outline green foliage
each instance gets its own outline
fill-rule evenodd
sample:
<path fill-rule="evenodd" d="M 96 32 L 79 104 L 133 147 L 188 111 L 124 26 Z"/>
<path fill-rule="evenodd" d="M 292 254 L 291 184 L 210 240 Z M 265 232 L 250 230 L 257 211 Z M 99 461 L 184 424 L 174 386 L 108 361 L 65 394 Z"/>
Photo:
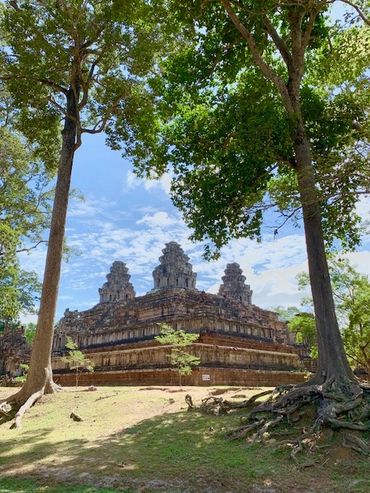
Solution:
<path fill-rule="evenodd" d="M 86 356 L 82 351 L 78 349 L 78 345 L 73 341 L 71 337 L 67 336 L 65 346 L 68 351 L 68 355 L 62 358 L 62 361 L 67 364 L 70 370 L 75 370 L 76 378 L 76 387 L 78 386 L 78 382 L 79 372 L 80 369 L 85 369 L 90 372 L 94 372 L 94 363 L 86 357 Z"/>
<path fill-rule="evenodd" d="M 32 345 L 36 332 L 36 324 L 35 324 L 31 322 L 27 324 L 25 328 L 25 336 L 26 340 L 29 345 Z"/>
<path fill-rule="evenodd" d="M 279 320 L 287 323 L 289 331 L 295 334 L 295 342 L 299 344 L 303 344 L 310 349 L 310 354 L 313 359 L 316 359 L 318 355 L 316 341 L 316 330 L 315 319 L 312 313 L 306 312 L 294 306 L 285 307 L 279 306 L 272 309 L 278 314 Z"/>
<path fill-rule="evenodd" d="M 365 369 L 370 377 L 370 282 L 367 276 L 359 274 L 349 263 L 346 259 L 338 259 L 333 265 L 332 269 L 333 287 L 335 296 L 337 309 L 340 315 L 340 319 L 342 323 L 342 331 L 344 344 L 347 355 L 354 366 L 359 366 Z"/>
<path fill-rule="evenodd" d="M 309 347 L 311 351 L 311 357 L 315 359 L 317 358 L 316 331 L 315 319 L 312 313 L 300 312 L 295 315 L 288 323 L 288 327 L 291 332 L 295 333 L 296 342 L 305 345 Z"/>
<path fill-rule="evenodd" d="M 342 333 L 346 353 L 352 365 L 363 367 L 370 376 L 370 282 L 367 276 L 361 275 L 350 263 L 348 259 L 336 256 L 331 256 L 329 260 L 329 268 L 331 279 L 336 310 Z M 309 284 L 309 279 L 306 273 L 301 273 L 298 278 L 300 289 L 305 289 Z M 312 304 L 311 298 L 304 298 L 304 304 Z"/>
<path fill-rule="evenodd" d="M 172 365 L 178 369 L 180 385 L 181 385 L 181 375 L 190 375 L 193 367 L 200 365 L 200 358 L 199 358 L 189 353 L 184 350 L 195 342 L 195 341 L 199 339 L 199 335 L 187 332 L 181 329 L 176 330 L 167 324 L 160 324 L 161 334 L 155 337 L 155 340 L 164 345 L 169 345 L 173 346 L 169 356 Z"/>
<path fill-rule="evenodd" d="M 41 286 L 36 273 L 25 271 L 19 268 L 19 264 L 17 260 L 12 263 L 7 264 L 3 267 L 2 262 L 0 257 L 0 320 L 7 322 L 16 321 L 21 313 L 35 313 L 35 306 Z"/>
<path fill-rule="evenodd" d="M 298 308 L 293 306 L 285 307 L 279 306 L 272 309 L 277 312 L 280 320 L 286 322 L 289 330 L 295 334 L 295 341 L 299 344 L 303 344 L 309 348 L 310 348 L 311 357 L 315 359 L 317 358 L 316 331 L 315 319 L 312 313 L 302 311 Z"/>
<path fill-rule="evenodd" d="M 194 231 L 192 239 L 208 241 L 206 254 L 211 255 L 213 248 L 216 252 L 233 238 L 246 237 L 260 239 L 263 220 L 266 211 L 279 211 L 283 216 L 277 223 L 276 232 L 290 217 L 297 226 L 301 219 L 301 206 L 296 179 L 291 131 L 294 123 L 285 110 L 276 86 L 263 76 L 238 32 L 226 15 L 221 2 L 193 2 L 189 5 L 174 0 L 169 3 L 169 20 L 180 24 L 181 33 L 178 44 L 161 62 L 158 75 L 150 83 L 158 96 L 152 125 L 136 129 L 137 144 L 131 151 L 137 157 L 136 168 L 139 174 L 154 177 L 169 169 L 173 175 L 171 195 L 174 203 L 182 212 L 186 222 Z M 361 194 L 368 189 L 370 172 L 366 145 L 369 136 L 368 115 L 370 90 L 366 69 L 369 63 L 368 32 L 359 24 L 347 28 L 331 23 L 324 9 L 316 20 L 310 42 L 306 51 L 306 67 L 301 86 L 301 98 L 304 123 L 310 142 L 323 217 L 323 226 L 328 247 L 339 244 L 352 249 L 360 240 L 360 218 L 355 212 L 355 206 Z M 294 2 L 281 6 L 281 1 L 261 2 L 232 2 L 243 24 L 252 32 L 257 46 L 270 67 L 287 82 L 286 65 L 276 47 L 266 33 L 264 19 L 268 18 L 287 46 L 291 50 L 290 16 L 294 15 Z M 353 68 L 340 73 L 339 69 L 345 61 Z M 309 14 L 308 5 L 303 23 L 305 27 Z M 353 36 L 356 41 L 346 43 Z"/>
<path fill-rule="evenodd" d="M 296 315 L 300 312 L 300 311 L 301 310 L 294 306 L 285 307 L 281 306 L 277 306 L 277 307 L 272 308 L 272 311 L 276 312 L 278 315 L 279 320 L 284 322 L 288 322 Z"/>
<path fill-rule="evenodd" d="M 1 66 L 0 79 L 6 81 L 7 89 L 12 99 L 12 105 L 18 110 L 17 127 L 36 148 L 39 156 L 52 166 L 55 158 L 59 153 L 61 121 L 67 115 L 66 94 L 73 89 L 78 100 L 77 113 L 78 139 L 85 133 L 106 132 L 108 142 L 112 147 L 129 146 L 132 139 L 132 127 L 139 123 L 144 108 L 150 103 L 151 97 L 143 78 L 153 67 L 153 59 L 162 45 L 162 31 L 158 30 L 156 14 L 160 15 L 160 7 L 156 13 L 146 0 L 132 1 L 112 0 L 102 2 L 98 0 L 65 2 L 25 0 L 15 6 L 13 1 L 6 2 L 0 26 L 2 31 L 3 45 L 0 55 Z"/>
<path fill-rule="evenodd" d="M 22 374 L 19 376 L 15 378 L 15 381 L 20 383 L 24 383 L 25 382 L 27 378 L 27 374 L 29 369 L 29 365 L 24 363 L 19 364 L 19 368 Z"/>
<path fill-rule="evenodd" d="M 0 252 L 0 320 L 16 320 L 21 313 L 33 312 L 35 303 L 40 289 L 40 285 L 36 274 L 32 272 L 26 272 L 20 268 L 17 253 L 37 246 L 42 240 L 41 234 L 48 225 L 49 219 L 49 206 L 51 193 L 49 188 L 50 176 L 44 169 L 43 163 L 36 159 L 32 148 L 23 142 L 21 137 L 9 128 L 0 127 Z"/>
<path fill-rule="evenodd" d="M 352 300 L 348 299 L 346 303 L 349 315 L 348 325 L 343 330 L 343 339 L 347 355 L 354 366 L 359 366 L 365 369 L 370 379 L 370 281 L 367 279 L 358 282 L 354 288 Z"/>

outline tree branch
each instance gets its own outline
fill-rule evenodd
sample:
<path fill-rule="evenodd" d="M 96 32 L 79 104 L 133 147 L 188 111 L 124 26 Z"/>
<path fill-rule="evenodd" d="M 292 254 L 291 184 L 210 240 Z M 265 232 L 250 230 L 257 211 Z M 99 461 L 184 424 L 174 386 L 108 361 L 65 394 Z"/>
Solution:
<path fill-rule="evenodd" d="M 89 87 L 92 80 L 93 80 L 94 74 L 95 69 L 100 60 L 102 56 L 102 52 L 91 64 L 88 75 L 86 81 L 81 81 L 81 84 L 83 92 L 83 96 L 79 104 L 78 105 L 78 109 L 80 110 L 84 108 L 88 101 L 88 97 Z"/>
<path fill-rule="evenodd" d="M 105 115 L 100 122 L 99 122 L 92 128 L 91 129 L 87 128 L 81 128 L 81 134 L 84 133 L 93 134 L 100 133 L 104 130 L 107 123 L 109 119 L 112 115 L 118 104 L 124 96 L 124 92 L 115 98 L 112 103 L 106 110 Z"/>
<path fill-rule="evenodd" d="M 284 60 L 288 68 L 292 62 L 292 57 L 286 44 L 284 40 L 280 36 L 271 22 L 268 17 L 264 15 L 263 18 L 264 25 L 265 23 L 266 30 L 271 37 Z"/>
<path fill-rule="evenodd" d="M 38 82 L 53 88 L 58 91 L 61 92 L 66 95 L 67 93 L 67 89 L 51 80 L 42 78 L 43 79 L 34 78 L 26 76 L 22 77 L 18 75 L 16 77 L 10 76 L 0 76 L 0 80 L 4 81 L 8 81 L 21 78 L 26 79 L 34 82 Z"/>
<path fill-rule="evenodd" d="M 61 113 L 65 116 L 67 116 L 67 113 L 65 109 L 51 96 L 49 98 L 49 102 Z"/>
<path fill-rule="evenodd" d="M 60 85 L 54 82 L 47 79 L 39 79 L 39 82 L 55 89 L 61 92 L 66 95 L 67 95 L 67 89 Z"/>
<path fill-rule="evenodd" d="M 98 123 L 97 125 L 90 129 L 88 128 L 81 128 L 81 133 L 95 134 L 100 133 L 103 131 L 107 122 L 107 119 L 104 119 L 104 120 Z"/>
<path fill-rule="evenodd" d="M 301 40 L 301 54 L 304 58 L 304 55 L 305 51 L 308 46 L 311 36 L 314 25 L 315 22 L 319 12 L 319 9 L 313 9 L 310 13 L 307 25 L 303 33 Z"/>
<path fill-rule="evenodd" d="M 368 25 L 370 25 L 370 20 L 364 13 L 358 5 L 349 0 L 338 0 L 348 5 L 354 9 L 358 14 L 361 19 Z"/>
<path fill-rule="evenodd" d="M 275 239 L 280 229 L 282 229 L 288 221 L 294 217 L 302 208 L 302 206 L 300 206 L 295 208 L 288 214 L 285 214 L 281 213 L 281 214 L 284 218 L 284 220 L 279 224 L 281 225 L 271 227 L 267 226 L 269 228 L 273 228 L 274 230 L 273 234 Z"/>
<path fill-rule="evenodd" d="M 239 18 L 233 9 L 229 0 L 220 0 L 227 14 L 241 35 L 246 41 L 253 59 L 256 64 L 267 78 L 274 83 L 280 93 L 287 111 L 290 114 L 294 112 L 293 106 L 292 106 L 288 91 L 283 79 L 271 68 L 263 58 L 257 46 L 255 39 L 251 33 L 240 20 Z"/>
<path fill-rule="evenodd" d="M 16 250 L 15 253 L 29 252 L 30 251 L 34 249 L 39 245 L 42 243 L 47 243 L 47 240 L 39 240 L 36 244 L 28 248 L 24 248 Z M 0 250 L 0 256 L 1 256 L 5 255 L 5 251 Z"/>

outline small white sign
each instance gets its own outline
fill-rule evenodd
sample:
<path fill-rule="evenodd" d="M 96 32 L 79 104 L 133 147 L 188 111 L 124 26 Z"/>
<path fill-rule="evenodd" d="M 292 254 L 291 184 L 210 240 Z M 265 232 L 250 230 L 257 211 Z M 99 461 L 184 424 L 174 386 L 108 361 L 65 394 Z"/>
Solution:
<path fill-rule="evenodd" d="M 210 381 L 210 375 L 206 374 L 202 374 L 202 381 Z"/>

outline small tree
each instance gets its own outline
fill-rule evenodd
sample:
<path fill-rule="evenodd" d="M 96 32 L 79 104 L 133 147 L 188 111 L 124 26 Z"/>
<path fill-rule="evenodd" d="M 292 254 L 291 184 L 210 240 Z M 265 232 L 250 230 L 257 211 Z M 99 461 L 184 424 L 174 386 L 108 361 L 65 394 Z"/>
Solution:
<path fill-rule="evenodd" d="M 76 382 L 76 387 L 78 387 L 79 369 L 85 369 L 90 372 L 94 372 L 94 363 L 86 357 L 86 356 L 78 347 L 77 343 L 73 341 L 71 337 L 67 336 L 67 341 L 65 345 L 68 350 L 68 356 L 62 358 L 62 361 L 69 365 L 70 370 L 75 370 Z"/>
<path fill-rule="evenodd" d="M 0 320 L 8 327 L 18 321 L 20 314 L 35 313 L 35 307 L 41 288 L 36 272 L 30 272 L 22 270 L 17 256 L 18 252 L 24 252 L 33 249 L 43 242 L 41 234 L 48 224 L 49 220 L 50 179 L 51 175 L 36 154 L 36 150 L 25 143 L 25 139 L 20 136 L 10 125 L 6 126 L 9 119 L 2 110 L 6 103 L 6 99 L 1 91 L 0 83 L 0 207 L 1 214 L 0 227 Z"/>
<path fill-rule="evenodd" d="M 31 347 L 35 336 L 36 330 L 36 324 L 31 322 L 26 325 L 24 333 L 27 342 Z"/>
<path fill-rule="evenodd" d="M 350 361 L 354 366 L 362 368 L 366 371 L 367 379 L 370 380 L 370 284 L 368 280 L 364 284 L 364 289 L 356 288 L 354 292 L 354 300 L 350 310 L 348 325 L 343 330 L 343 335 L 344 343 L 347 355 Z"/>
<path fill-rule="evenodd" d="M 176 330 L 168 324 L 161 324 L 161 335 L 154 337 L 160 344 L 173 346 L 169 357 L 172 365 L 177 368 L 179 375 L 179 384 L 181 387 L 181 379 L 183 375 L 191 375 L 193 367 L 200 365 L 200 358 L 193 355 L 187 352 L 186 349 L 188 347 L 194 342 L 199 339 L 199 335 L 186 332 L 182 329 Z"/>
<path fill-rule="evenodd" d="M 348 260 L 340 257 L 329 256 L 329 270 L 332 284 L 335 307 L 344 344 L 346 354 L 352 367 L 359 367 L 364 369 L 370 378 L 370 282 L 367 276 L 362 275 L 350 264 Z M 289 307 L 285 310 L 281 310 L 279 306 L 277 310 L 288 324 L 289 330 L 296 333 L 297 341 L 306 343 L 311 349 L 311 356 L 317 358 L 317 346 L 314 325 L 314 318 L 312 314 L 300 311 L 293 307 Z M 298 277 L 299 289 L 306 289 L 309 285 L 309 276 L 305 273 L 300 273 Z M 301 304 L 307 306 L 313 306 L 312 297 L 303 297 Z"/>
<path fill-rule="evenodd" d="M 294 306 L 285 307 L 279 306 L 273 309 L 277 314 L 278 312 L 279 319 L 287 324 L 289 331 L 295 334 L 295 341 L 299 344 L 303 344 L 309 348 L 311 358 L 317 359 L 317 343 L 315 319 L 313 313 L 303 311 Z"/>
<path fill-rule="evenodd" d="M 317 344 L 316 333 L 315 318 L 312 313 L 302 312 L 298 312 L 288 323 L 288 327 L 291 332 L 295 333 L 296 339 L 297 342 L 305 345 L 310 348 L 310 354 L 313 359 L 317 359 Z"/>
<path fill-rule="evenodd" d="M 27 377 L 27 374 L 29 369 L 29 365 L 25 363 L 21 363 L 19 366 L 19 371 L 20 369 L 21 374 L 14 379 L 16 382 L 20 383 L 24 383 Z"/>

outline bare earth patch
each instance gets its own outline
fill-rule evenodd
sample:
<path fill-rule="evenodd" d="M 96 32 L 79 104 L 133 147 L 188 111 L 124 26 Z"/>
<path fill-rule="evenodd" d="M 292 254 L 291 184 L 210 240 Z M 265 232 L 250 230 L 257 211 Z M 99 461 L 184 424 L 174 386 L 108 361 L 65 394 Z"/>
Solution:
<path fill-rule="evenodd" d="M 364 493 L 370 489 L 369 460 L 354 455 L 348 450 L 332 448 L 330 454 L 325 448 L 315 460 L 314 468 L 292 463 L 287 452 L 257 445 L 249 446 L 245 441 L 233 442 L 225 439 L 225 431 L 239 423 L 240 416 L 207 416 L 187 412 L 184 397 L 189 392 L 196 403 L 212 394 L 235 400 L 248 398 L 265 389 L 242 387 L 191 387 L 187 388 L 169 387 L 101 387 L 95 392 L 71 388 L 52 396 L 46 396 L 24 417 L 22 430 L 9 430 L 6 425 L 0 428 L 0 477 L 30 477 L 42 481 L 69 484 L 92 484 L 98 487 L 129 492 L 204 493 L 238 492 L 265 493 L 313 493 L 321 491 L 327 493 Z M 15 389 L 0 388 L 0 400 Z M 81 423 L 69 418 L 72 411 L 82 417 Z M 2 490 L 0 478 L 0 492 L 13 490 Z"/>

